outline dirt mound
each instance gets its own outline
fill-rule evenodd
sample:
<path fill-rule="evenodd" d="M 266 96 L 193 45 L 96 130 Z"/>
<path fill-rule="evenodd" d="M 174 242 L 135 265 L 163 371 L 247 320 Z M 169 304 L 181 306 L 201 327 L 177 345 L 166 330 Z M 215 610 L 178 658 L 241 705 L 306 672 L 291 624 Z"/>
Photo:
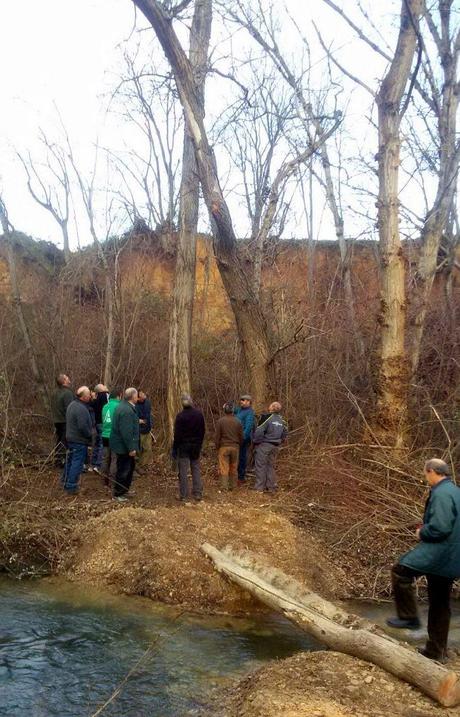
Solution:
<path fill-rule="evenodd" d="M 219 547 L 229 546 L 254 552 L 265 562 L 286 572 L 327 597 L 344 596 L 344 577 L 340 570 L 334 568 L 324 554 L 322 547 L 283 517 L 265 508 L 236 506 L 231 504 L 211 505 L 203 503 L 196 505 L 147 509 L 130 507 L 116 510 L 89 520 L 76 531 L 69 573 L 80 579 L 89 580 L 93 583 L 113 586 L 122 592 L 147 596 L 164 602 L 190 606 L 197 610 L 241 611 L 254 608 L 254 599 L 221 577 L 212 566 L 211 562 L 200 552 L 199 547 L 205 540 Z"/>
<path fill-rule="evenodd" d="M 445 710 L 410 686 L 369 663 L 335 652 L 300 653 L 287 659 L 269 664 L 240 682 L 219 712 L 222 717 L 319 717 L 404 717 L 460 716 L 460 708 Z"/>

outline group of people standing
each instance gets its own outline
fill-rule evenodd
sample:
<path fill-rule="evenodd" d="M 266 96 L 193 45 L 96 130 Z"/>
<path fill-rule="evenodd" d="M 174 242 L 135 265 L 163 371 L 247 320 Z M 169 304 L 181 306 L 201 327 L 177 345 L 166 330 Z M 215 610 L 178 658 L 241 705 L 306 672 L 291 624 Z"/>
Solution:
<path fill-rule="evenodd" d="M 112 488 L 114 500 L 127 501 L 135 468 L 140 473 L 152 458 L 152 429 L 153 421 L 150 402 L 144 391 L 129 387 L 123 393 L 121 389 L 113 389 L 110 393 L 105 385 L 97 384 L 92 392 L 87 386 L 82 386 L 74 393 L 70 386 L 70 378 L 65 374 L 60 374 L 57 379 L 57 386 L 52 397 L 52 407 L 56 438 L 55 456 L 57 465 L 62 467 L 61 483 L 65 492 L 70 495 L 78 493 L 80 477 L 85 470 L 94 472 L 103 476 L 104 484 Z"/>
<path fill-rule="evenodd" d="M 151 404 L 144 391 L 131 388 L 125 390 L 123 396 L 121 389 L 108 390 L 104 384 L 97 384 L 92 392 L 87 386 L 81 386 L 74 395 L 67 374 L 59 374 L 52 398 L 52 406 L 56 437 L 55 455 L 57 464 L 62 467 L 61 483 L 66 493 L 71 495 L 78 492 L 81 473 L 87 470 L 102 474 L 105 485 L 112 487 L 114 500 L 125 501 L 130 497 L 130 488 L 135 469 L 140 473 L 152 458 L 152 415 Z M 222 490 L 230 490 L 245 483 L 249 453 L 254 455 L 255 480 L 254 491 L 276 492 L 277 488 L 274 464 L 279 447 L 287 437 L 287 426 L 280 414 L 281 406 L 277 401 L 270 404 L 268 411 L 257 419 L 253 409 L 251 396 L 243 393 L 237 406 L 228 401 L 223 408 L 223 416 L 217 421 L 215 439 Z M 179 483 L 179 501 L 202 500 L 203 492 L 200 464 L 200 457 L 206 430 L 203 413 L 194 404 L 190 395 L 184 394 L 181 398 L 182 410 L 175 416 L 172 457 L 177 464 Z M 188 483 L 191 473 L 191 491 Z"/>

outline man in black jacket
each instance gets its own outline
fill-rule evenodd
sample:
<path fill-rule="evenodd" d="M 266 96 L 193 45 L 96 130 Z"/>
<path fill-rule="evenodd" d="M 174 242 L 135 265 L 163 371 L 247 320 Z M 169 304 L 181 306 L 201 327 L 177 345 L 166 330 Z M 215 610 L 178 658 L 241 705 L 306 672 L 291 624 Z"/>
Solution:
<path fill-rule="evenodd" d="M 178 461 L 179 495 L 180 501 L 186 501 L 189 497 L 188 474 L 190 465 L 192 477 L 192 495 L 195 500 L 201 500 L 203 490 L 201 478 L 199 458 L 205 433 L 205 424 L 202 412 L 194 407 L 192 399 L 188 394 L 184 394 L 181 398 L 183 409 L 175 418 L 172 457 Z"/>
<path fill-rule="evenodd" d="M 80 474 L 82 473 L 87 453 L 88 447 L 91 443 L 92 437 L 92 422 L 88 408 L 88 404 L 91 399 L 91 393 L 88 387 L 82 386 L 77 390 L 76 397 L 69 405 L 66 412 L 66 437 L 68 448 L 66 461 L 61 481 L 65 490 L 69 494 L 74 494 L 78 492 Z"/>
<path fill-rule="evenodd" d="M 140 453 L 137 462 L 137 470 L 147 467 L 151 461 L 152 457 L 152 437 L 151 433 L 153 422 L 152 417 L 151 403 L 144 391 L 138 390 L 138 400 L 136 405 L 136 409 L 139 419 L 140 441 Z"/>
<path fill-rule="evenodd" d="M 101 473 L 101 469 L 103 457 L 102 424 L 102 408 L 107 404 L 109 397 L 109 393 L 107 388 L 104 384 L 100 383 L 94 387 L 95 397 L 92 401 L 91 399 L 90 405 L 94 412 L 95 424 L 95 431 L 93 448 L 91 460 L 91 465 L 89 469 L 99 474 Z"/>
<path fill-rule="evenodd" d="M 57 386 L 54 390 L 51 397 L 51 407 L 56 439 L 54 457 L 56 466 L 63 467 L 65 463 L 67 443 L 65 435 L 66 433 L 66 411 L 69 404 L 73 401 L 74 397 L 73 391 L 70 387 L 71 382 L 69 377 L 65 373 L 60 373 L 56 380 Z"/>

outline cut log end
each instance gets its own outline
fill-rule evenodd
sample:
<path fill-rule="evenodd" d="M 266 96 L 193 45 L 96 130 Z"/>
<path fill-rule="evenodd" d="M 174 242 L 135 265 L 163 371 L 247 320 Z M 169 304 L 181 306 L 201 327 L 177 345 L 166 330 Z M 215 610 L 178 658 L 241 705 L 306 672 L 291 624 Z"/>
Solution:
<path fill-rule="evenodd" d="M 460 704 L 460 680 L 459 675 L 453 672 L 449 672 L 440 683 L 439 686 L 438 700 L 441 705 L 445 707 L 453 707 Z"/>

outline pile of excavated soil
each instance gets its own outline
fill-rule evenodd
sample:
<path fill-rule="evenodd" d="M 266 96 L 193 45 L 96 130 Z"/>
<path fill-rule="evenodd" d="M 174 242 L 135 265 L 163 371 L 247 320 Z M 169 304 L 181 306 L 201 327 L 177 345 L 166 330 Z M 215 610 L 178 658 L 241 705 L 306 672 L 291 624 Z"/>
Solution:
<path fill-rule="evenodd" d="M 460 708 L 444 709 L 412 687 L 373 665 L 340 653 L 332 652 L 299 653 L 301 654 L 265 666 L 237 684 L 223 705 L 220 700 L 219 717 L 311 717 L 442 717 L 460 717 Z"/>
<path fill-rule="evenodd" d="M 200 545 L 206 541 L 220 548 L 230 545 L 237 550 L 248 550 L 256 554 L 262 562 L 279 569 L 303 582 L 312 589 L 329 598 L 345 596 L 345 582 L 343 573 L 332 565 L 320 544 L 283 517 L 264 507 L 227 504 L 213 505 L 201 503 L 196 505 L 148 509 L 131 507 L 113 511 L 91 519 L 76 530 L 70 561 L 67 566 L 68 573 L 78 579 L 101 585 L 110 586 L 123 593 L 143 595 L 159 601 L 187 606 L 196 610 L 237 612 L 256 608 L 253 598 L 221 576 L 214 568 L 210 560 L 201 553 Z"/>

